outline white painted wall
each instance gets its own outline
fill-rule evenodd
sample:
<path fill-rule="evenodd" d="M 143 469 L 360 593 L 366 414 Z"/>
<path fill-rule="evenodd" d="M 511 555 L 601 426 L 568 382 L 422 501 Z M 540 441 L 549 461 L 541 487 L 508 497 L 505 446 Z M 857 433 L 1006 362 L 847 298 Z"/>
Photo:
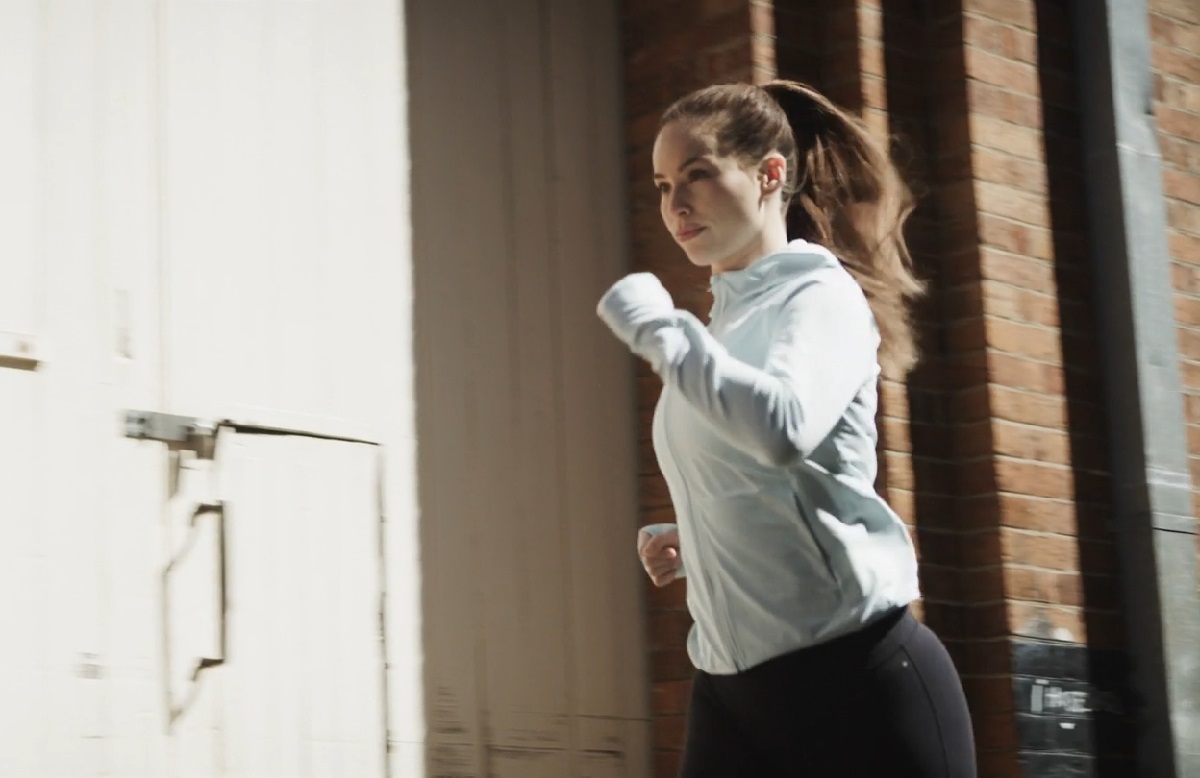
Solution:
<path fill-rule="evenodd" d="M 411 319 L 404 36 L 401 5 L 391 0 L 288 2 L 260 0 L 3 0 L 0 4 L 0 587 L 0 734 L 0 776 L 377 775 L 385 773 L 384 725 L 391 731 L 391 775 L 421 775 L 424 748 Z M 291 437 L 226 436 L 212 466 L 170 456 L 163 444 L 123 439 L 118 414 L 126 408 L 175 412 L 367 438 L 385 447 L 386 540 L 380 552 L 375 447 Z M 190 679 L 194 659 L 218 652 L 218 536 L 211 515 L 188 524 L 194 495 L 226 500 L 227 637 L 225 663 Z M 386 596 L 387 705 L 384 698 L 379 612 L 382 589 Z"/>
<path fill-rule="evenodd" d="M 632 549 L 636 523 L 631 361 L 593 317 L 596 298 L 626 268 L 616 4 L 560 1 L 372 0 L 0 0 L 0 626 L 0 776 L 128 776 L 646 776 L 649 741 L 639 574 Z M 223 431 L 211 462 L 121 435 L 124 409 L 168 412 L 368 440 L 381 445 Z M 197 503 L 220 500 L 226 510 L 196 514 Z"/>
<path fill-rule="evenodd" d="M 634 552 L 636 517 L 632 362 L 593 314 L 600 295 L 627 267 L 617 4 L 590 0 L 510 0 L 490 4 L 463 0 L 408 0 L 412 180 L 419 455 L 431 776 L 489 775 L 516 778 L 643 776 L 649 772 L 649 736 L 640 570 Z"/>

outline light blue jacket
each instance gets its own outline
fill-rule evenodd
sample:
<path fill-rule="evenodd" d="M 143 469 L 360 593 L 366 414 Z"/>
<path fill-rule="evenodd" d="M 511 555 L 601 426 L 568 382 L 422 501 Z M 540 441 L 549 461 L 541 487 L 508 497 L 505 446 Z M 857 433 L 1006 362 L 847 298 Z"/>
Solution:
<path fill-rule="evenodd" d="M 714 308 L 708 328 L 688 312 L 678 310 L 657 278 L 644 272 L 623 278 L 601 299 L 598 314 L 633 351 L 647 360 L 665 384 L 653 421 L 653 444 L 677 514 L 681 559 L 689 581 L 687 601 L 694 622 L 687 645 L 695 667 L 713 674 L 733 674 L 785 653 L 854 631 L 894 607 L 919 597 L 915 552 L 905 526 L 874 489 L 879 332 L 861 289 L 833 255 L 820 246 L 794 240 L 784 251 L 759 259 L 746 269 L 713 275 Z"/>

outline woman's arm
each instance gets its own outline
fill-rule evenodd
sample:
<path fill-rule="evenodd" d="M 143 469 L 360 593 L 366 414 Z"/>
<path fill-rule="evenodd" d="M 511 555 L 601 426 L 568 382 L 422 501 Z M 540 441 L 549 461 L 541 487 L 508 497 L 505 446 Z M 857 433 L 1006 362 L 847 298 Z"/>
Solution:
<path fill-rule="evenodd" d="M 864 383 L 876 376 L 879 338 L 870 309 L 858 284 L 846 272 L 835 268 L 806 277 L 783 305 L 771 340 L 765 369 L 753 367 L 732 356 L 692 314 L 676 309 L 667 291 L 653 274 L 631 274 L 614 285 L 599 303 L 598 313 L 619 338 L 650 363 L 655 372 L 704 414 L 726 438 L 764 464 L 782 466 L 809 455 L 831 431 Z"/>

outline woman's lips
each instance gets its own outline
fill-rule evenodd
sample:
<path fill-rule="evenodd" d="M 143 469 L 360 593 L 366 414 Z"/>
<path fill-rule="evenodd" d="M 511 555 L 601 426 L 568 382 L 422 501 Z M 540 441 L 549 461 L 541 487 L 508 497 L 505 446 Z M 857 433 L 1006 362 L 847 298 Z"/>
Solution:
<path fill-rule="evenodd" d="M 678 231 L 675 235 L 678 242 L 683 243 L 693 238 L 705 229 L 703 226 L 691 226 Z"/>

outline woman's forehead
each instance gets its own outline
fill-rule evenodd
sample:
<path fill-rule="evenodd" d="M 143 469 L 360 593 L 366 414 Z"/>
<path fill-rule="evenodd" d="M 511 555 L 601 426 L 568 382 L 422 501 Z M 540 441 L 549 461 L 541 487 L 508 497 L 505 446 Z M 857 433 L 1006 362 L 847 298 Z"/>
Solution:
<path fill-rule="evenodd" d="M 666 173 L 660 166 L 670 167 L 681 162 L 695 157 L 716 154 L 715 143 L 709 134 L 701 132 L 686 123 L 677 121 L 668 123 L 660 131 L 653 148 L 652 156 L 656 172 Z"/>

